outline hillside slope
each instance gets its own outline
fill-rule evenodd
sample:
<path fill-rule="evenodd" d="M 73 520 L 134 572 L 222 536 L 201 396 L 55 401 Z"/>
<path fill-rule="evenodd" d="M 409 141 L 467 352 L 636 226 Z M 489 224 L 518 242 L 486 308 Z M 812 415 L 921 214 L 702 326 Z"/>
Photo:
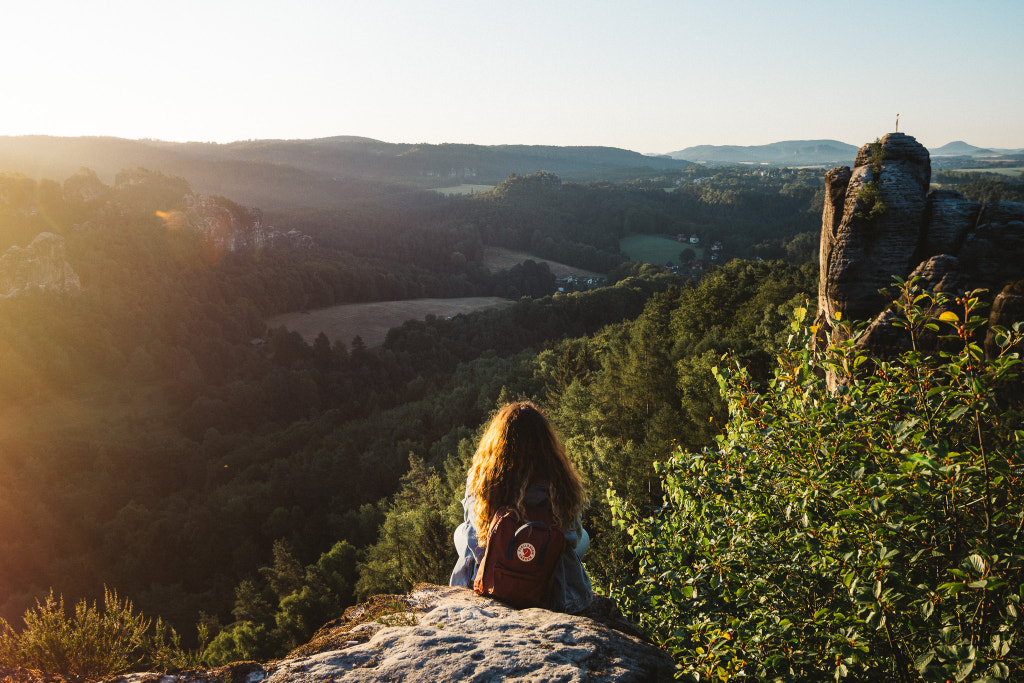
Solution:
<path fill-rule="evenodd" d="M 754 146 L 712 145 L 703 145 L 691 147 L 668 154 L 672 158 L 707 163 L 762 163 L 774 165 L 789 166 L 815 165 L 833 163 L 848 163 L 856 156 L 857 147 L 834 140 L 799 140 L 797 141 L 786 141 Z"/>
<path fill-rule="evenodd" d="M 325 205 L 352 198 L 371 198 L 408 192 L 412 188 L 439 187 L 459 183 L 467 179 L 480 183 L 498 183 L 511 173 L 526 174 L 546 169 L 567 179 L 606 179 L 634 169 L 683 169 L 689 162 L 663 157 L 650 157 L 626 150 L 606 147 L 567 147 L 518 145 L 486 146 L 463 144 L 397 144 L 350 136 L 308 140 L 264 140 L 229 143 L 179 143 L 99 137 L 66 138 L 42 136 L 0 137 L 0 170 L 23 173 L 32 178 L 66 178 L 83 166 L 95 170 L 105 181 L 124 168 L 142 167 L 188 178 L 195 191 L 229 197 L 266 208 L 300 205 Z"/>

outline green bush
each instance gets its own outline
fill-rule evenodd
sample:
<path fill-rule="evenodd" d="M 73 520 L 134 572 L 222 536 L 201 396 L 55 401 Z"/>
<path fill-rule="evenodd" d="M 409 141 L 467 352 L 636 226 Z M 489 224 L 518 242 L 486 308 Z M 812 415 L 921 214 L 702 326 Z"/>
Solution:
<path fill-rule="evenodd" d="M 877 180 L 883 169 L 884 157 L 884 150 L 881 140 L 876 138 L 870 148 L 871 167 L 873 171 L 872 179 L 865 182 L 857 195 L 860 206 L 856 213 L 858 217 L 869 221 L 880 217 L 888 212 L 888 207 L 881 198 L 879 185 Z"/>
<path fill-rule="evenodd" d="M 19 634 L 4 620 L 0 618 L 0 664 L 92 679 L 110 677 L 145 665 L 164 670 L 197 665 L 200 656 L 182 649 L 177 632 L 158 619 L 154 624 L 141 613 L 136 614 L 131 601 L 119 599 L 115 591 L 105 588 L 103 610 L 98 609 L 95 602 L 91 605 L 83 599 L 76 604 L 72 615 L 66 612 L 63 596 L 55 597 L 52 590 L 44 601 L 24 614 L 24 628 Z"/>
<path fill-rule="evenodd" d="M 626 613 L 641 623 L 676 659 L 679 678 L 724 680 L 741 675 L 761 680 L 1019 680 L 1024 668 L 1020 639 L 1024 570 L 1020 533 L 1024 520 L 1021 474 L 1024 432 L 1018 429 L 1019 415 L 1005 405 L 1006 388 L 1020 362 L 1010 348 L 1022 338 L 1019 329 L 996 334 L 1002 355 L 987 360 L 974 337 L 985 320 L 975 315 L 980 304 L 976 294 L 957 298 L 958 313 L 929 314 L 942 309 L 943 300 L 917 290 L 915 283 L 901 283 L 904 295 L 899 324 L 915 335 L 947 331 L 960 351 L 929 356 L 915 349 L 890 362 L 865 357 L 850 341 L 814 355 L 811 331 L 794 322 L 794 337 L 802 331 L 803 344 L 785 353 L 768 387 L 756 389 L 743 369 L 720 369 L 716 374 L 729 403 L 730 420 L 716 447 L 697 453 L 678 453 L 657 467 L 665 492 L 663 506 L 647 515 L 608 491 L 615 521 L 628 532 L 638 561 L 636 582 L 619 588 L 615 596 Z M 839 388 L 830 392 L 821 376 L 831 370 L 840 380 Z"/>
<path fill-rule="evenodd" d="M 878 182 L 874 180 L 866 181 L 856 197 L 860 203 L 860 208 L 856 211 L 856 215 L 865 220 L 873 220 L 882 216 L 888 212 L 888 205 L 881 199 Z"/>

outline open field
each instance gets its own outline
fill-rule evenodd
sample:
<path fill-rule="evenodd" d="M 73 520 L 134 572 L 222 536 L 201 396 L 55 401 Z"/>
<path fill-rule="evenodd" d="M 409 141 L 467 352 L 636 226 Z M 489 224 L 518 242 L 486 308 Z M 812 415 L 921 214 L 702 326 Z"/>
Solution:
<path fill-rule="evenodd" d="M 620 240 L 620 249 L 629 256 L 630 260 L 657 265 L 664 265 L 668 260 L 679 266 L 680 262 L 679 254 L 684 249 L 689 248 L 694 250 L 697 259 L 703 259 L 704 249 L 699 245 L 693 245 L 688 242 L 679 242 L 664 236 L 644 235 L 631 235 Z"/>
<path fill-rule="evenodd" d="M 1021 176 L 1024 171 L 1024 167 L 1001 167 L 997 168 L 985 168 L 963 169 L 953 169 L 957 172 L 978 173 L 989 173 L 1002 175 L 1016 178 Z"/>
<path fill-rule="evenodd" d="M 454 187 L 434 188 L 435 192 L 448 196 L 461 195 L 468 195 L 493 190 L 495 185 L 473 184 L 463 184 Z"/>
<path fill-rule="evenodd" d="M 537 257 L 525 252 L 508 249 L 502 247 L 486 246 L 484 252 L 484 263 L 488 270 L 495 272 L 510 268 L 527 260 L 532 260 L 539 263 L 547 263 L 552 273 L 557 277 L 564 277 L 571 275 L 588 278 L 604 278 L 606 274 L 588 270 Z"/>
<path fill-rule="evenodd" d="M 321 331 L 332 341 L 339 340 L 349 345 L 355 336 L 360 335 L 367 347 L 379 345 L 385 340 L 388 330 L 412 319 L 422 319 L 431 314 L 442 318 L 498 306 L 506 306 L 512 304 L 511 300 L 494 297 L 466 297 L 446 299 L 422 299 L 340 305 L 306 312 L 286 313 L 267 320 L 268 327 L 276 328 L 282 325 L 300 334 L 306 342 L 312 343 Z"/>

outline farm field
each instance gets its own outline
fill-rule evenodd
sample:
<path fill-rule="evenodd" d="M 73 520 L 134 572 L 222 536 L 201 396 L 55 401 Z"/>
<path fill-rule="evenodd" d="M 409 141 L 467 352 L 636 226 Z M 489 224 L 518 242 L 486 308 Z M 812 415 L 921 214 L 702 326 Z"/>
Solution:
<path fill-rule="evenodd" d="M 442 318 L 498 306 L 506 306 L 512 304 L 511 300 L 495 297 L 465 297 L 446 299 L 428 298 L 411 300 L 347 304 L 304 312 L 295 312 L 275 316 L 266 322 L 271 329 L 283 326 L 299 333 L 307 343 L 312 343 L 321 331 L 332 341 L 339 340 L 350 346 L 354 336 L 360 336 L 367 347 L 379 345 L 385 340 L 388 330 L 412 319 L 422 319 L 431 314 Z"/>
<path fill-rule="evenodd" d="M 513 250 L 501 247 L 487 246 L 484 250 L 484 263 L 486 268 L 492 272 L 508 269 L 527 260 L 547 263 L 552 273 L 557 277 L 565 277 L 569 275 L 574 275 L 587 278 L 598 278 L 605 277 L 605 273 L 600 273 L 537 257 L 525 252 Z"/>
<path fill-rule="evenodd" d="M 1002 175 L 1016 178 L 1024 174 L 1024 167 L 1014 167 L 1010 168 L 1002 167 L 997 168 L 987 168 L 965 169 L 956 169 L 956 172 L 979 173 L 988 173 Z"/>
<path fill-rule="evenodd" d="M 663 265 L 670 261 L 678 265 L 680 261 L 679 255 L 682 250 L 688 248 L 693 249 L 698 260 L 703 258 L 704 250 L 701 246 L 680 242 L 664 236 L 646 235 L 631 235 L 620 240 L 620 249 L 633 261 L 658 265 Z"/>
<path fill-rule="evenodd" d="M 486 192 L 494 189 L 495 185 L 473 184 L 463 184 L 454 187 L 434 188 L 434 192 L 448 196 L 463 195 L 469 195 L 481 192 Z"/>

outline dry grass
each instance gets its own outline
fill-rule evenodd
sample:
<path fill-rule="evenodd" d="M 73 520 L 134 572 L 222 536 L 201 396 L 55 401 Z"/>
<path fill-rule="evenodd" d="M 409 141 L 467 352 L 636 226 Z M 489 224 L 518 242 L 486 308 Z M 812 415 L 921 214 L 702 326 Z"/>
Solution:
<path fill-rule="evenodd" d="M 355 336 L 360 336 L 368 347 L 382 344 L 389 329 L 399 326 L 407 320 L 422 319 L 431 314 L 442 318 L 498 306 L 510 305 L 513 301 L 496 297 L 466 297 L 446 299 L 424 299 L 340 305 L 306 312 L 295 312 L 276 316 L 267 321 L 269 327 L 276 328 L 282 325 L 299 333 L 308 343 L 312 343 L 321 331 L 332 341 L 339 340 L 349 345 Z"/>
<path fill-rule="evenodd" d="M 496 297 L 467 297 L 446 299 L 422 299 L 342 305 L 304 312 L 295 312 L 275 316 L 266 322 L 269 327 L 276 328 L 282 325 L 298 333 L 310 344 L 321 331 L 332 341 L 339 340 L 349 345 L 355 336 L 360 336 L 368 347 L 382 344 L 389 329 L 399 326 L 407 320 L 425 318 L 429 313 L 439 317 L 448 317 L 493 307 L 510 305 L 513 301 Z M 604 277 L 604 274 L 569 266 L 565 264 L 538 258 L 528 253 L 497 247 L 486 247 L 484 261 L 487 268 L 493 272 L 510 268 L 529 259 L 539 262 L 546 262 L 557 278 L 572 274 L 582 277 Z"/>
<path fill-rule="evenodd" d="M 477 193 L 487 192 L 494 189 L 495 185 L 473 184 L 464 184 L 453 187 L 437 188 L 433 191 L 448 196 L 460 195 L 459 196 L 476 194 Z"/>
<path fill-rule="evenodd" d="M 565 277 L 569 275 L 591 278 L 604 278 L 606 274 L 588 270 L 545 259 L 539 258 L 528 253 L 500 247 L 487 246 L 484 252 L 484 264 L 492 272 L 508 269 L 527 260 L 532 260 L 539 263 L 543 262 L 548 264 L 551 271 L 556 277 Z"/>

